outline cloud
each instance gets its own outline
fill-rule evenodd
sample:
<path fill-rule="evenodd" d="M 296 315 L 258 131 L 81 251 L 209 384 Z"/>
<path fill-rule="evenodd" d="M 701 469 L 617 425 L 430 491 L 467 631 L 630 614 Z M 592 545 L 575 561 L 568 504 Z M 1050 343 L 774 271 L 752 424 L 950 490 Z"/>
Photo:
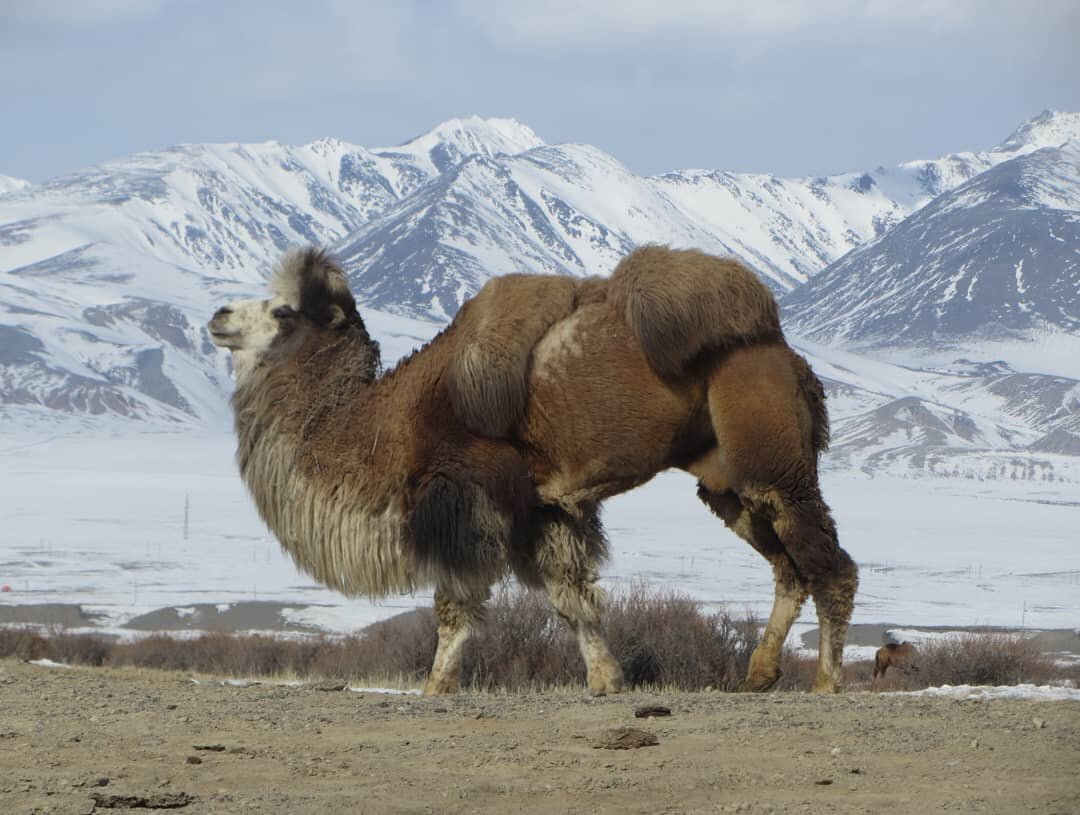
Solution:
<path fill-rule="evenodd" d="M 757 51 L 784 46 L 804 38 L 856 42 L 862 37 L 882 35 L 936 37 L 989 31 L 1058 31 L 1063 23 L 1074 33 L 1080 18 L 1080 6 L 1070 0 L 1043 0 L 1035 12 L 1029 4 L 1012 0 L 749 0 L 623 0 L 617 4 L 604 0 L 550 0 L 542 4 L 531 0 L 457 0 L 456 7 L 463 18 L 472 19 L 493 41 L 540 51 L 585 50 L 616 44 L 682 37 L 689 44 L 708 39 L 724 47 Z M 1034 37 L 1023 45 L 1039 47 Z"/>

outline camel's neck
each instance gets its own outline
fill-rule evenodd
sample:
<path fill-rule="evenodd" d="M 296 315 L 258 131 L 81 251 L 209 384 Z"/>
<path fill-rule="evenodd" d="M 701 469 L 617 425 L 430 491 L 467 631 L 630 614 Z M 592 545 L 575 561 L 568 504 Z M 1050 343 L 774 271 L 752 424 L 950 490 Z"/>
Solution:
<path fill-rule="evenodd" d="M 295 458 L 304 440 L 312 438 L 313 419 L 333 420 L 338 413 L 361 414 L 379 370 L 379 348 L 361 327 L 342 332 L 320 332 L 288 339 L 257 360 L 243 358 L 236 361 L 237 386 L 233 398 L 235 425 L 239 440 L 238 459 L 245 478 L 245 462 L 258 445 L 287 451 Z"/>
<path fill-rule="evenodd" d="M 331 587 L 350 594 L 378 595 L 412 588 L 412 558 L 404 554 L 407 541 L 399 507 L 385 488 L 386 478 L 369 477 L 375 465 L 364 457 L 371 446 L 362 440 L 378 368 L 378 347 L 351 332 L 307 338 L 256 363 L 239 382 L 233 401 L 238 439 L 237 461 L 262 518 L 300 568 Z"/>

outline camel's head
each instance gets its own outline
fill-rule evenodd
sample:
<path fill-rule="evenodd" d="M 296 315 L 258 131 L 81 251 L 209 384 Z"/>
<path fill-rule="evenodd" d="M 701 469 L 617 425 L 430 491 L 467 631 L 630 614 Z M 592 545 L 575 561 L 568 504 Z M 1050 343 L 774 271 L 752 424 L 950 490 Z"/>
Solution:
<path fill-rule="evenodd" d="M 214 344 L 232 351 L 238 380 L 276 344 L 300 331 L 322 330 L 337 331 L 352 325 L 363 325 L 348 287 L 344 273 L 338 264 L 322 251 L 310 248 L 289 251 L 279 264 L 270 283 L 275 296 L 265 300 L 239 300 L 217 310 L 207 326 Z"/>

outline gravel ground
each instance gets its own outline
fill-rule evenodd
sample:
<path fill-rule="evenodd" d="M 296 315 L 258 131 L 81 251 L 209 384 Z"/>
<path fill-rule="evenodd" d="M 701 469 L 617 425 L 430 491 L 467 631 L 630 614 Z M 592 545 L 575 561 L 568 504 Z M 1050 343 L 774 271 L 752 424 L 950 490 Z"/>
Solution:
<path fill-rule="evenodd" d="M 853 693 L 831 698 L 789 693 L 755 695 L 656 693 L 589 699 L 582 690 L 518 695 L 465 694 L 444 699 L 349 692 L 332 686 L 228 685 L 169 672 L 87 668 L 51 669 L 0 659 L 0 813 L 101 813 L 122 805 L 190 813 L 582 813 L 927 813 L 931 812 L 1080 813 L 1080 703 L 1003 700 L 976 702 Z M 655 737 L 656 745 L 620 750 L 597 748 L 609 728 L 636 727 Z M 644 704 L 670 707 L 671 717 L 636 719 L 633 711 Z M 646 745 L 653 740 L 623 733 L 614 742 Z"/>

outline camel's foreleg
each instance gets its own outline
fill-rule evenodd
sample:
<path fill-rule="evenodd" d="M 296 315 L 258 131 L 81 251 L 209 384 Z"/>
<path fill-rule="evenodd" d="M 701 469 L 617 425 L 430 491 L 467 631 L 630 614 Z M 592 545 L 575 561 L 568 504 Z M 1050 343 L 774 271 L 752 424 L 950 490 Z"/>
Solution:
<path fill-rule="evenodd" d="M 593 509 L 576 519 L 560 509 L 547 510 L 538 530 L 537 563 L 543 584 L 556 611 L 574 629 L 587 670 L 587 680 L 590 691 L 597 695 L 622 692 L 624 681 L 622 669 L 611 653 L 602 632 L 601 621 L 603 594 L 598 585 L 598 565 L 606 554 L 607 547 L 597 513 Z"/>
<path fill-rule="evenodd" d="M 460 691 L 463 652 L 465 644 L 473 629 L 483 616 L 483 605 L 491 593 L 485 589 L 482 593 L 459 591 L 443 586 L 435 590 L 435 610 L 438 622 L 438 644 L 430 674 L 424 688 L 425 695 L 451 694 Z"/>

